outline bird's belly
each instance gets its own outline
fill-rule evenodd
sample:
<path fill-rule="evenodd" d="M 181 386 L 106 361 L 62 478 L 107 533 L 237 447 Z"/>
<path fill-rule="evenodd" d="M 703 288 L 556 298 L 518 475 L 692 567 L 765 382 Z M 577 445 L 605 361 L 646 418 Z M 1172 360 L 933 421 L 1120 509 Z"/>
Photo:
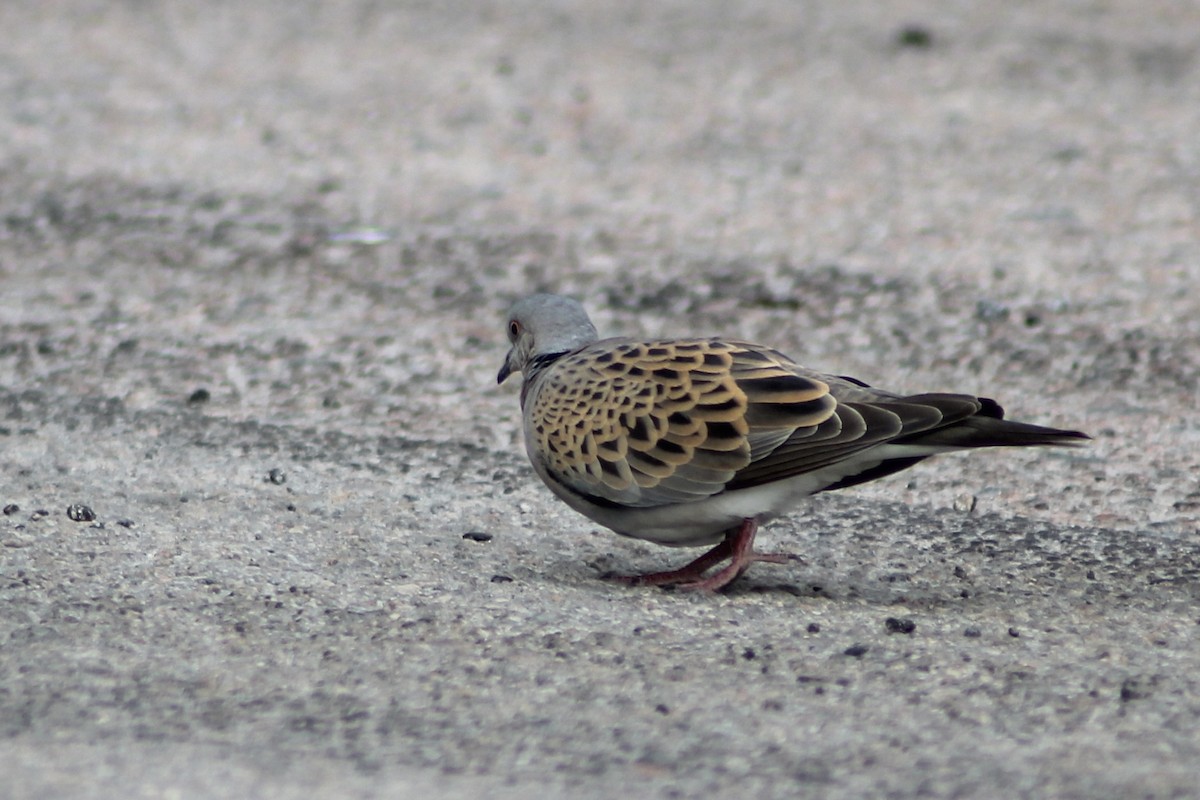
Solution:
<path fill-rule="evenodd" d="M 562 491 L 549 484 L 564 501 L 584 515 L 622 535 L 663 545 L 684 547 L 712 545 L 722 540 L 727 532 L 738 527 L 747 518 L 765 522 L 784 513 L 814 491 L 810 482 L 794 479 L 753 488 L 723 493 L 696 501 L 648 508 L 612 507 L 597 505 L 569 491 Z"/>
<path fill-rule="evenodd" d="M 541 469 L 537 470 L 541 478 L 558 497 L 580 513 L 622 535 L 668 546 L 699 546 L 715 544 L 723 539 L 726 533 L 748 519 L 764 522 L 781 516 L 805 498 L 830 486 L 844 478 L 874 467 L 894 454 L 884 448 L 877 448 L 821 469 L 752 487 L 724 492 L 690 502 L 680 502 L 654 507 L 638 507 L 598 504 L 556 481 Z M 899 455 L 910 455 L 908 447 Z"/>

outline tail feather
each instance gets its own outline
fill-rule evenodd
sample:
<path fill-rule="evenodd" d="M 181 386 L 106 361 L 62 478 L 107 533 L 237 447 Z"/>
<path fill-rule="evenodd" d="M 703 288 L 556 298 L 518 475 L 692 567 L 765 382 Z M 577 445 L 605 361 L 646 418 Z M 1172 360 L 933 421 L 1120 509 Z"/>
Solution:
<path fill-rule="evenodd" d="M 1000 446 L 1081 446 L 1092 437 L 1080 431 L 1052 428 L 1003 419 L 1003 409 L 993 401 L 981 398 L 983 405 L 979 413 L 946 426 L 896 439 L 893 443 L 958 449 Z"/>

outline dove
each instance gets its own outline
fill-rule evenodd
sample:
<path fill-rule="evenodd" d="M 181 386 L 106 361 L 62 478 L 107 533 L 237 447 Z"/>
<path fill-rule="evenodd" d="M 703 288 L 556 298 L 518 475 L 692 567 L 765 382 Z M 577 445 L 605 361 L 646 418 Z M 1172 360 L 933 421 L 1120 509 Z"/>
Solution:
<path fill-rule="evenodd" d="M 526 452 L 538 477 L 568 506 L 621 535 L 673 547 L 712 547 L 680 569 L 615 578 L 631 585 L 673 585 L 678 588 L 715 591 L 730 584 L 756 562 L 784 563 L 796 555 L 755 551 L 753 544 L 759 525 L 781 516 L 811 494 L 849 487 L 898 472 L 936 454 L 982 447 L 1076 445 L 1090 438 L 1085 433 L 1005 420 L 1002 408 L 992 399 L 953 393 L 897 394 L 877 389 L 855 378 L 825 374 L 801 366 L 776 349 L 744 341 L 714 337 L 671 339 L 600 338 L 582 305 L 570 297 L 536 293 L 513 304 L 506 323 L 510 349 L 496 379 L 500 384 L 519 371 L 523 377 L 520 394 Z"/>

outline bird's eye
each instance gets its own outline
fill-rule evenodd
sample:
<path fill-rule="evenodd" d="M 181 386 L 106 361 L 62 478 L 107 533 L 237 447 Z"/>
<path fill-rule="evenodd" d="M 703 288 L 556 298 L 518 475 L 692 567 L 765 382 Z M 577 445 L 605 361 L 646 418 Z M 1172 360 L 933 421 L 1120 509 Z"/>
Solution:
<path fill-rule="evenodd" d="M 508 330 L 509 338 L 514 340 L 518 338 L 521 332 L 521 326 L 519 322 L 515 320 L 510 321 Z"/>

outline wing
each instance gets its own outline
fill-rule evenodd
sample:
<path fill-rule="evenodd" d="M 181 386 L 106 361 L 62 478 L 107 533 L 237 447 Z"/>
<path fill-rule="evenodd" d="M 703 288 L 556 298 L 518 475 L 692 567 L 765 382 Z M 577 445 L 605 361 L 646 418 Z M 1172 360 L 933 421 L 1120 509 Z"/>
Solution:
<path fill-rule="evenodd" d="M 551 477 L 597 503 L 646 508 L 699 500 L 727 491 L 746 489 L 825 469 L 813 491 L 842 488 L 896 472 L 938 452 L 972 447 L 1076 444 L 1087 435 L 1003 420 L 1003 410 L 993 400 L 960 394 L 894 395 L 853 379 L 825 375 L 802 368 L 778 351 L 745 342 L 710 339 L 639 341 L 610 338 L 558 359 L 546 372 L 535 391 L 526 423 L 531 453 Z M 887 443 L 872 455 L 863 452 Z"/>
<path fill-rule="evenodd" d="M 739 472 L 726 488 L 732 490 L 747 488 L 831 467 L 841 462 L 848 462 L 872 447 L 888 443 L 905 444 L 874 460 L 868 456 L 846 465 L 839 478 L 818 490 L 843 488 L 890 474 L 910 466 L 936 452 L 958 448 L 934 440 L 926 441 L 922 434 L 948 428 L 979 413 L 984 406 L 983 401 L 968 395 L 932 394 L 900 397 L 857 383 L 830 378 L 831 392 L 838 401 L 834 414 L 811 435 L 790 437 L 771 452 Z"/>
<path fill-rule="evenodd" d="M 909 405 L 865 387 L 805 370 L 777 351 L 747 343 L 712 339 L 647 341 L 605 340 L 562 358 L 548 370 L 533 399 L 528 420 L 531 449 L 550 476 L 596 502 L 648 507 L 698 500 L 729 490 L 767 483 L 826 466 L 902 433 L 934 426 L 943 418 L 935 408 Z M 861 395 L 863 401 L 840 402 L 831 389 L 831 382 L 850 397 Z"/>

